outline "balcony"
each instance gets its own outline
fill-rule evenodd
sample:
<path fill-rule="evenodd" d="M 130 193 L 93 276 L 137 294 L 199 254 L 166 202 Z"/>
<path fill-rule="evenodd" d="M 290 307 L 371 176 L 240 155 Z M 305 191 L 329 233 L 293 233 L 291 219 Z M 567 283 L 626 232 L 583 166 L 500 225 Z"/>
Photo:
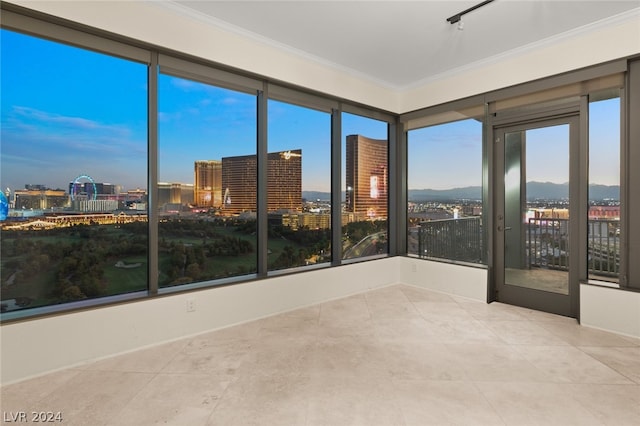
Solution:
<path fill-rule="evenodd" d="M 538 267 L 547 269 L 568 270 L 569 241 L 568 236 L 569 219 L 529 219 L 526 230 L 527 234 L 527 248 L 529 268 Z M 588 220 L 588 270 L 589 278 L 618 281 L 620 264 L 620 224 L 618 220 Z"/>
<path fill-rule="evenodd" d="M 482 263 L 483 255 L 482 232 L 482 224 L 481 217 L 465 217 L 463 218 L 436 220 L 421 222 L 418 227 L 418 253 L 420 257 L 431 258 L 440 258 L 458 261 L 476 263 Z"/>
<path fill-rule="evenodd" d="M 441 258 L 458 261 L 481 263 L 483 258 L 482 227 L 481 217 L 465 217 L 467 218 L 436 220 L 421 222 L 418 227 L 418 256 L 428 258 Z M 525 231 L 526 262 L 529 269 L 536 268 L 568 271 L 569 263 L 569 219 L 529 219 L 526 224 Z M 590 278 L 617 281 L 620 267 L 620 225 L 618 220 L 588 220 L 588 272 Z"/>

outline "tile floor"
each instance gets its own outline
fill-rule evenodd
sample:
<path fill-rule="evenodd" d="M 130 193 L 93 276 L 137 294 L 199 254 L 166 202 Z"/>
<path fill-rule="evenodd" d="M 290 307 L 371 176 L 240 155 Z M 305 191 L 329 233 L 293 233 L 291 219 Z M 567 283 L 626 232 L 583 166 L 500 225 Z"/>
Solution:
<path fill-rule="evenodd" d="M 571 319 L 497 303 L 489 305 L 403 285 L 396 285 L 117 357 L 3 387 L 1 391 L 3 413 L 34 410 L 62 412 L 64 425 L 149 425 L 156 424 L 191 425 L 467 425 L 640 425 L 640 340 L 581 327 Z"/>

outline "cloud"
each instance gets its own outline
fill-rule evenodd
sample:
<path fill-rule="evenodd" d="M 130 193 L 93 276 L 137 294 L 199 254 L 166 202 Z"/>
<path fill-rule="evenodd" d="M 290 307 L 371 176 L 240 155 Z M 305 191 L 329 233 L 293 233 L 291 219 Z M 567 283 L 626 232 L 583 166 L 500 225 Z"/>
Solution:
<path fill-rule="evenodd" d="M 2 140 L 2 163 L 3 181 L 10 179 L 13 186 L 21 186 L 27 183 L 41 183 L 53 187 L 62 185 L 79 172 L 101 169 L 107 172 L 103 179 L 129 185 L 129 182 L 118 182 L 119 176 L 126 174 L 139 174 L 144 183 L 147 171 L 147 147 L 146 128 L 119 124 L 108 124 L 82 117 L 68 116 L 21 106 L 14 106 L 10 113 L 4 116 L 0 133 Z"/>
<path fill-rule="evenodd" d="M 102 131 L 117 135 L 126 135 L 131 133 L 129 125 L 115 124 L 106 124 L 98 121 L 76 116 L 67 116 L 59 114 L 22 106 L 13 106 L 12 110 L 13 114 L 8 118 L 17 123 L 45 126 L 47 125 L 54 126 L 58 128 L 70 129 L 80 131 Z"/>
<path fill-rule="evenodd" d="M 182 118 L 182 114 L 180 111 L 174 112 L 164 112 L 160 111 L 159 113 L 158 111 L 158 121 L 162 123 L 168 123 L 168 122 L 180 120 Z"/>
<path fill-rule="evenodd" d="M 220 102 L 221 105 L 230 106 L 236 105 L 242 102 L 241 101 L 241 100 L 236 97 L 230 96 L 228 96 L 221 99 Z"/>
<path fill-rule="evenodd" d="M 30 121 L 44 123 L 66 127 L 90 130 L 94 130 L 102 127 L 98 122 L 80 117 L 72 117 L 41 111 L 30 107 L 14 106 L 13 110 L 16 115 Z"/>
<path fill-rule="evenodd" d="M 174 77 L 170 77 L 171 85 L 184 91 L 200 90 L 203 85 L 202 83 L 198 83 L 193 81 L 181 78 Z"/>

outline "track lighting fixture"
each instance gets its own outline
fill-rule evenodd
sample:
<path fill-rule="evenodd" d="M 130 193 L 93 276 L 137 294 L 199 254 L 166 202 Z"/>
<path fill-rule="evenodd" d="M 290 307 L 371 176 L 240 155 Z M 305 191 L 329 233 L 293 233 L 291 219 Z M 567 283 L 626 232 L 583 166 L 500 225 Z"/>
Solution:
<path fill-rule="evenodd" d="M 494 1 L 495 0 L 486 0 L 482 2 L 465 10 L 454 15 L 446 19 L 450 24 L 458 23 L 457 30 L 464 30 L 464 24 L 462 20 L 463 15 L 479 8 L 485 5 Z"/>

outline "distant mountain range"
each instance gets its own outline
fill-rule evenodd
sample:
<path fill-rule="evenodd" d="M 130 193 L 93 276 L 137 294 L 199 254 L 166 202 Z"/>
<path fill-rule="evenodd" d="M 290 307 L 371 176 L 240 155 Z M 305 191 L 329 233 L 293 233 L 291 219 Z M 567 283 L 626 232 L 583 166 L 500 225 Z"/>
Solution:
<path fill-rule="evenodd" d="M 457 188 L 446 190 L 439 190 L 423 189 L 419 190 L 411 189 L 407 192 L 409 201 L 452 200 L 467 199 L 473 200 L 477 200 L 481 199 L 481 186 L 472 186 L 470 187 Z M 537 199 L 558 200 L 568 198 L 569 190 L 569 183 L 558 184 L 549 182 L 537 182 L 533 181 L 527 183 L 527 200 Z M 619 199 L 620 189 L 618 185 L 614 185 L 610 186 L 597 184 L 592 184 L 589 188 L 589 199 L 593 200 L 614 199 Z"/>
<path fill-rule="evenodd" d="M 612 199 L 616 200 L 620 200 L 620 186 L 618 185 L 607 186 L 607 185 L 592 184 L 589 188 L 589 199 L 594 200 Z"/>
<path fill-rule="evenodd" d="M 444 190 L 422 189 L 409 189 L 408 194 L 409 201 L 417 202 L 422 201 L 432 201 L 461 200 L 465 199 L 472 200 L 480 200 L 482 196 L 482 190 L 480 186 L 470 186 L 468 187 L 456 188 Z M 532 181 L 527 183 L 527 199 L 554 199 L 558 200 L 568 198 L 568 183 L 559 184 L 548 182 L 536 182 Z M 618 185 L 614 185 L 610 186 L 597 184 L 591 184 L 589 190 L 589 198 L 592 200 L 615 199 L 619 199 L 620 189 Z M 326 192 L 312 191 L 302 191 L 302 198 L 309 200 L 330 200 L 330 193 Z M 341 198 L 344 200 L 344 191 Z"/>
<path fill-rule="evenodd" d="M 468 187 L 456 188 L 444 190 L 424 189 L 409 189 L 408 194 L 408 201 L 433 201 L 456 200 L 464 199 L 479 200 L 482 198 L 482 188 L 479 186 L 470 186 Z"/>
<path fill-rule="evenodd" d="M 330 201 L 331 197 L 329 192 L 311 191 L 302 191 L 302 198 L 311 201 L 321 200 L 322 201 Z M 342 197 L 343 201 L 345 199 L 344 194 L 344 190 L 343 192 Z"/>

